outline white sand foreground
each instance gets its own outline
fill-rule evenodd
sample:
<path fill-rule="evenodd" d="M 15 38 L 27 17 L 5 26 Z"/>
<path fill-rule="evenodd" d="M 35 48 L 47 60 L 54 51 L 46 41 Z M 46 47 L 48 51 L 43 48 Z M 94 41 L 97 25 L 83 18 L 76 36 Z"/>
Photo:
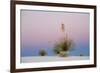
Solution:
<path fill-rule="evenodd" d="M 79 60 L 88 60 L 89 58 L 89 56 L 72 56 L 66 57 L 52 56 L 32 56 L 30 57 L 21 57 L 21 63 L 26 63 L 39 62 L 46 62 L 59 61 L 66 61 Z"/>

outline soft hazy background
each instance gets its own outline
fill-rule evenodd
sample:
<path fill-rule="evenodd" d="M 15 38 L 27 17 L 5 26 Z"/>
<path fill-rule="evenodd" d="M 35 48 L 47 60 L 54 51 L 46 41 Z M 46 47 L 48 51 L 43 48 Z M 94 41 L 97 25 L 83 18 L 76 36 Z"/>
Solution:
<path fill-rule="evenodd" d="M 72 39 L 75 45 L 73 49 L 75 49 L 68 54 L 73 55 L 78 55 L 82 54 L 88 56 L 89 54 L 89 13 L 81 13 L 65 12 L 61 12 L 45 11 L 39 11 L 25 10 L 21 10 L 21 56 L 36 56 L 40 55 L 37 53 L 39 53 L 39 49 L 45 49 L 45 50 L 48 54 L 50 56 L 54 55 L 53 50 L 52 52 L 52 48 L 53 48 L 55 43 L 62 37 L 61 25 L 62 23 L 65 24 L 65 31 L 70 39 Z"/>

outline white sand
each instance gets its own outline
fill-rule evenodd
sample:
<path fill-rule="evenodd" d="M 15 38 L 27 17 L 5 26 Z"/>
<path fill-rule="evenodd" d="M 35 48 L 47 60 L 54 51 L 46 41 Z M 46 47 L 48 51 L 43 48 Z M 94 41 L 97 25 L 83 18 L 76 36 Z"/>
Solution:
<path fill-rule="evenodd" d="M 66 57 L 52 56 L 33 56 L 31 57 L 21 57 L 21 63 L 25 63 L 38 62 L 46 62 L 59 61 L 65 61 L 78 60 L 88 60 L 89 58 L 89 56 L 72 56 Z"/>

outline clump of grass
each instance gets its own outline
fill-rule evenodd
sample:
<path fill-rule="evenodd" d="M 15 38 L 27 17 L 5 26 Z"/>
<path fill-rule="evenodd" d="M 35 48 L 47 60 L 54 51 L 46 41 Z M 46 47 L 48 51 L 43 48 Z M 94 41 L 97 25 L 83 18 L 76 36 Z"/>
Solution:
<path fill-rule="evenodd" d="M 78 55 L 81 56 L 85 56 L 82 54 Z"/>
<path fill-rule="evenodd" d="M 42 48 L 39 52 L 40 57 L 41 56 L 45 56 L 47 54 L 45 50 L 43 49 Z"/>

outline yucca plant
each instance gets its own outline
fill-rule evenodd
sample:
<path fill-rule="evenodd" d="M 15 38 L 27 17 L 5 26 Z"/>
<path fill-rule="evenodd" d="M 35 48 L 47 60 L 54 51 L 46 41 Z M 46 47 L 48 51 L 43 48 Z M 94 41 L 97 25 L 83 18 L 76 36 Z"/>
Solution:
<path fill-rule="evenodd" d="M 56 43 L 54 47 L 54 51 L 57 55 L 58 54 L 63 57 L 66 56 L 68 56 L 67 52 L 71 50 L 72 50 L 73 44 L 72 40 L 67 40 L 69 39 L 65 38 L 60 41 L 58 42 L 60 43 Z"/>

